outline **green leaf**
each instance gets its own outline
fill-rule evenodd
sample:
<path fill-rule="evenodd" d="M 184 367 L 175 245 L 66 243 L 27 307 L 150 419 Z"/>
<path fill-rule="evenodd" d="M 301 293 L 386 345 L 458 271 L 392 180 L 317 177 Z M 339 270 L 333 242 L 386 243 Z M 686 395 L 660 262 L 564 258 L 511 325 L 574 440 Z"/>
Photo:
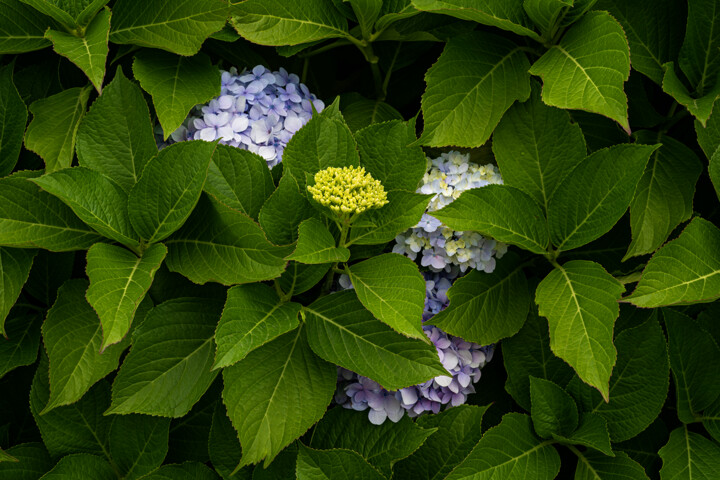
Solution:
<path fill-rule="evenodd" d="M 51 173 L 62 168 L 70 168 L 74 155 L 74 150 L 78 125 L 84 114 L 91 88 L 87 87 L 83 88 L 76 87 L 65 90 L 52 96 L 35 101 L 30 106 L 30 111 L 34 116 L 28 127 L 25 136 L 25 147 L 41 156 L 45 162 L 45 173 Z"/>
<path fill-rule="evenodd" d="M 0 177 L 4 177 L 14 169 L 17 162 L 22 148 L 24 132 L 28 117 L 27 109 L 23 100 L 16 88 L 13 81 L 13 64 L 0 68 Z M 0 10 L 6 7 L 0 5 Z"/>
<path fill-rule="evenodd" d="M 184 227 L 166 242 L 168 249 L 167 265 L 170 270 L 180 273 L 196 283 L 202 284 L 211 281 L 227 285 L 250 283 L 276 278 L 283 272 L 287 263 L 284 259 L 290 252 L 288 247 L 277 247 L 268 242 L 259 226 L 248 216 L 217 203 L 212 204 L 209 200 L 201 200 L 195 212 Z"/>
<path fill-rule="evenodd" d="M 214 469 L 224 478 L 229 478 L 239 463 L 242 453 L 241 446 L 238 439 L 237 433 L 227 415 L 227 409 L 221 401 L 216 403 L 213 414 L 210 434 L 208 440 L 208 452 Z"/>
<path fill-rule="evenodd" d="M 3 462 L 18 462 L 18 459 L 7 453 L 1 449 L 0 450 L 0 463 Z"/>
<path fill-rule="evenodd" d="M 574 0 L 574 6 L 566 13 L 562 22 L 561 21 L 561 26 L 565 27 L 570 25 L 574 23 L 585 15 L 595 4 L 599 0 Z"/>
<path fill-rule="evenodd" d="M 702 164 L 694 152 L 681 143 L 669 137 L 648 131 L 641 131 L 636 134 L 639 143 L 649 143 L 662 142 L 662 146 L 654 152 L 639 183 L 630 207 L 630 217 L 633 237 L 625 258 L 651 253 L 661 246 L 676 227 L 692 217 L 695 185 L 702 171 Z"/>
<path fill-rule="evenodd" d="M 27 314 L 25 315 L 13 315 L 6 321 L 5 335 L 7 335 L 7 339 L 0 339 L 0 378 L 17 367 L 27 365 L 33 364 L 37 358 L 40 339 L 40 328 L 42 321 L 42 316 L 37 314 Z"/>
<path fill-rule="evenodd" d="M 490 236 L 499 241 L 515 245 L 538 254 L 546 254 L 549 241 L 549 235 L 544 213 L 540 205 L 530 196 L 518 188 L 502 185 L 488 185 L 483 188 L 470 189 L 462 193 L 459 198 L 432 215 L 456 231 L 476 231 Z M 508 215 L 508 211 L 513 211 L 514 215 Z"/>
<path fill-rule="evenodd" d="M 408 258 L 394 253 L 386 253 L 352 265 L 349 269 L 349 276 L 359 300 L 375 317 L 391 327 L 396 331 L 409 337 L 427 341 L 422 326 L 422 320 L 425 298 L 425 281 L 416 264 Z"/>
<path fill-rule="evenodd" d="M 576 379 L 566 388 L 576 399 L 582 410 L 598 414 L 606 420 L 609 433 L 613 442 L 619 442 L 632 438 L 647 428 L 659 414 L 667 396 L 669 380 L 668 376 L 669 368 L 665 338 L 656 318 L 656 316 L 641 325 L 622 331 L 615 340 L 618 356 L 614 374 L 610 382 L 610 401 L 606 403 L 599 394 Z"/>
<path fill-rule="evenodd" d="M 574 260 L 556 268 L 541 282 L 536 291 L 536 302 L 539 307 L 539 314 L 548 318 L 550 334 L 550 345 L 553 352 L 572 366 L 583 381 L 598 389 L 606 401 L 609 399 L 609 380 L 616 358 L 616 351 L 613 342 L 613 325 L 619 313 L 618 301 L 624 289 L 623 285 L 606 272 L 599 264 L 584 260 Z"/>
<path fill-rule="evenodd" d="M 222 387 L 221 379 L 217 378 L 201 398 L 193 407 L 184 419 L 174 421 L 171 425 L 172 434 L 169 444 L 169 455 L 164 462 L 172 462 L 178 459 L 190 461 L 206 462 L 210 461 L 209 452 L 209 440 L 213 414 L 216 406 L 222 404 L 220 398 Z"/>
<path fill-rule="evenodd" d="M 640 307 L 646 308 L 686 303 L 695 303 L 708 302 L 720 297 L 720 230 L 711 223 L 697 216 L 683 231 L 679 237 L 663 246 L 651 259 L 643 271 L 641 279 L 633 293 L 624 299 Z"/>
<path fill-rule="evenodd" d="M 55 197 L 45 192 L 26 178 L 18 177 L 0 178 L 0 245 L 24 248 L 37 247 L 53 251 L 84 250 L 102 238 L 73 214 L 72 210 Z"/>
<path fill-rule="evenodd" d="M 567 10 L 573 6 L 573 0 L 524 0 L 523 7 L 528 16 L 543 34 L 543 38 L 551 39 L 554 33 L 555 28 Z"/>
<path fill-rule="evenodd" d="M 412 4 L 419 10 L 450 15 L 464 20 L 468 20 L 510 31 L 519 35 L 529 36 L 535 40 L 539 40 L 539 36 L 532 30 L 531 25 L 520 1 L 490 0 L 479 3 L 472 0 L 412 0 Z"/>
<path fill-rule="evenodd" d="M 51 395 L 41 414 L 44 414 L 57 407 L 73 403 L 80 399 L 91 386 L 118 367 L 120 357 L 129 343 L 128 339 L 99 353 L 102 341 L 102 328 L 97 315 L 84 298 L 89 283 L 83 279 L 68 280 L 59 290 L 57 300 L 48 313 L 42 328 L 44 345 L 47 351 L 50 365 L 49 372 Z"/>
<path fill-rule="evenodd" d="M 183 225 L 190 215 L 198 201 L 202 192 L 209 166 L 216 144 L 202 141 L 188 141 L 174 144 L 167 147 L 148 163 L 143 172 L 142 176 L 129 194 L 128 208 L 130 213 L 130 220 L 136 232 L 148 243 L 158 242 L 166 238 Z"/>
<path fill-rule="evenodd" d="M 70 12 L 73 7 L 77 6 L 76 2 L 69 2 L 45 0 L 19 0 L 22 2 L 32 6 L 35 10 L 44 14 L 58 22 L 61 23 L 66 30 L 70 30 L 75 26 L 75 22 L 73 16 Z"/>
<path fill-rule="evenodd" d="M 560 250 L 570 250 L 584 245 L 608 232 L 623 215 L 632 201 L 637 185 L 642 176 L 649 157 L 660 145 L 651 146 L 634 144 L 622 144 L 593 153 L 566 177 L 550 200 L 548 207 L 548 221 L 552 243 Z"/>
<path fill-rule="evenodd" d="M 44 35 L 46 30 L 53 22 L 50 18 L 40 14 L 31 7 L 15 0 L 0 0 L 0 54 L 28 52 L 44 48 L 50 44 Z"/>
<path fill-rule="evenodd" d="M 290 261 L 285 271 L 278 280 L 281 288 L 286 294 L 298 295 L 307 291 L 316 285 L 325 277 L 332 264 L 309 265 L 301 264 L 297 262 Z"/>
<path fill-rule="evenodd" d="M 414 119 L 407 122 L 396 120 L 369 126 L 358 131 L 355 135 L 360 153 L 361 163 L 371 175 L 382 183 L 386 191 L 395 190 L 415 191 L 422 180 L 427 168 L 427 161 L 421 147 L 407 147 L 416 140 Z"/>
<path fill-rule="evenodd" d="M 397 463 L 393 469 L 395 478 L 407 478 L 431 480 L 445 478 L 455 466 L 467 456 L 482 436 L 481 423 L 484 414 L 488 407 L 480 407 L 472 405 L 461 405 L 444 411 L 437 415 L 427 415 L 419 417 L 416 423 L 426 429 L 437 428 L 437 432 L 431 436 L 410 456 Z"/>
<path fill-rule="evenodd" d="M 574 479 L 577 480 L 648 480 L 648 477 L 643 467 L 623 452 L 619 452 L 613 457 L 609 457 L 601 453 L 590 451 L 580 453 L 577 449 L 573 451 L 578 457 L 578 461 Z"/>
<path fill-rule="evenodd" d="M 318 264 L 338 262 L 346 262 L 350 256 L 350 251 L 344 247 L 337 247 L 335 239 L 323 222 L 315 218 L 310 218 L 305 220 L 299 225 L 299 229 L 297 245 L 294 251 L 286 259 L 295 261 L 306 264 Z"/>
<path fill-rule="evenodd" d="M 222 308 L 220 303 L 206 299 L 180 298 L 167 301 L 153 308 L 133 337 L 133 346 L 125 359 L 113 384 L 112 403 L 106 414 L 118 414 L 139 413 L 176 418 L 184 416 L 200 398 L 215 378 L 218 372 L 212 372 L 214 330 Z"/>
<path fill-rule="evenodd" d="M 160 466 L 167 455 L 170 419 L 137 415 L 123 415 L 115 418 L 109 433 L 109 450 L 115 464 L 124 479 L 131 480 L 139 478 Z"/>
<path fill-rule="evenodd" d="M 548 441 L 542 442 L 533 434 L 530 417 L 516 413 L 510 413 L 505 415 L 499 425 L 487 431 L 472 451 L 461 464 L 457 466 L 447 478 L 447 480 L 478 480 L 486 478 L 502 478 L 508 480 L 549 480 L 555 478 L 560 468 L 560 458 L 555 448 L 550 445 Z"/>
<path fill-rule="evenodd" d="M 241 36 L 254 43 L 264 45 L 296 45 L 331 38 L 344 37 L 348 36 L 347 21 L 329 0 L 305 0 L 289 3 L 279 0 L 248 0 L 244 1 L 232 0 L 231 4 L 232 24 Z"/>
<path fill-rule="evenodd" d="M 249 151 L 225 145 L 218 144 L 210 164 L 204 190 L 218 201 L 231 208 L 256 219 L 263 205 L 275 188 L 266 161 L 260 156 Z"/>
<path fill-rule="evenodd" d="M 706 157 L 710 160 L 713 155 L 720 145 L 720 113 L 714 116 L 710 116 L 707 122 L 703 124 L 699 120 L 695 120 L 694 124 L 698 142 L 704 152 Z"/>
<path fill-rule="evenodd" d="M 297 239 L 298 227 L 300 223 L 316 214 L 315 210 L 309 203 L 304 194 L 300 192 L 297 181 L 290 175 L 286 173 L 280 180 L 277 188 L 265 202 L 258 216 L 258 220 L 268 239 L 277 245 L 284 245 L 292 243 Z"/>
<path fill-rule="evenodd" d="M 57 197 L 70 207 L 77 216 L 86 224 L 101 234 L 126 245 L 132 248 L 139 248 L 138 238 L 131 224 L 128 208 L 128 195 L 121 187 L 107 177 L 93 170 L 83 167 L 73 167 L 64 169 L 30 180 L 49 193 Z"/>
<path fill-rule="evenodd" d="M 386 478 L 364 460 L 357 452 L 347 449 L 315 450 L 300 444 L 296 471 L 298 480 L 338 480 L 342 478 L 351 478 L 359 480 L 382 480 Z"/>
<path fill-rule="evenodd" d="M 28 278 L 37 250 L 12 249 L 10 248 L 0 247 L 0 293 L 0 332 L 4 337 L 9 338 L 5 328 L 5 321 L 11 309 L 17 300 Z"/>
<path fill-rule="evenodd" d="M 215 334 L 215 339 L 217 346 L 214 369 L 230 366 L 246 357 L 248 353 L 281 335 L 297 328 L 299 324 L 297 316 L 302 305 L 292 302 L 283 303 L 273 289 L 263 284 L 252 284 L 235 286 L 228 290 L 227 299 L 222 315 Z"/>
<path fill-rule="evenodd" d="M 381 425 L 374 425 L 369 422 L 366 412 L 358 412 L 339 407 L 335 407 L 329 411 L 315 427 L 309 446 L 313 448 L 325 450 L 334 449 L 346 449 L 356 451 L 369 463 L 382 472 L 388 478 L 393 470 L 393 465 L 399 460 L 409 456 L 425 443 L 428 438 L 436 432 L 437 428 L 423 428 L 404 415 L 397 423 L 385 422 Z M 396 472 L 399 478 L 415 478 L 401 476 Z M 483 412 L 485 408 L 480 408 L 475 408 Z"/>
<path fill-rule="evenodd" d="M 98 456 L 85 453 L 79 453 L 63 457 L 51 470 L 41 477 L 44 480 L 61 480 L 85 478 L 90 478 L 98 480 L 114 480 L 118 477 L 110 464 L 104 459 Z"/>
<path fill-rule="evenodd" d="M 363 213 L 362 224 L 353 226 L 350 232 L 349 239 L 350 243 L 361 245 L 373 245 L 386 243 L 391 241 L 400 233 L 417 224 L 425 211 L 432 195 L 424 195 L 401 190 L 388 192 L 388 204 L 379 209 L 369 210 Z"/>
<path fill-rule="evenodd" d="M 100 243 L 92 246 L 87 253 L 87 265 L 86 270 L 90 284 L 85 296 L 87 300 L 99 316 L 103 331 L 102 352 L 110 345 L 120 342 L 129 331 L 137 309 L 152 284 L 155 273 L 160 266 L 167 252 L 166 246 L 159 244 L 150 246 L 140 258 L 124 248 Z"/>
<path fill-rule="evenodd" d="M 691 318 L 667 308 L 663 312 L 668 339 L 669 358 L 675 385 L 678 418 L 685 423 L 693 423 L 696 419 L 696 415 L 712 405 L 720 395 L 720 389 L 716 382 L 717 371 L 720 367 L 720 349 L 711 336 Z"/>
<path fill-rule="evenodd" d="M 420 13 L 412 4 L 411 0 L 387 0 L 383 2 L 383 7 L 380 17 L 375 25 L 376 32 L 377 31 L 383 30 L 398 21 L 412 17 Z"/>
<path fill-rule="evenodd" d="M 530 391 L 530 377 L 542 378 L 564 387 L 573 378 L 573 370 L 563 361 L 554 355 L 551 350 L 547 322 L 538 316 L 536 309 L 533 307 L 522 329 L 515 335 L 504 340 L 502 345 L 503 359 L 507 373 L 507 379 L 505 385 L 505 390 L 512 395 L 516 402 L 529 412 L 531 408 Z"/>
<path fill-rule="evenodd" d="M 365 98 L 358 94 L 346 94 L 341 96 L 341 103 L 342 113 L 349 128 L 354 133 L 373 124 L 398 120 L 402 121 L 403 117 L 395 108 L 384 102 Z"/>
<path fill-rule="evenodd" d="M 508 110 L 493 133 L 492 149 L 503 176 L 504 184 L 521 189 L 533 198 L 547 211 L 548 202 L 564 178 L 585 159 L 587 151 L 583 134 L 578 124 L 572 123 L 569 114 L 563 110 L 546 106 L 540 99 L 539 91 L 534 88 L 530 99 L 524 103 L 517 103 Z"/>
<path fill-rule="evenodd" d="M 570 436 L 564 437 L 553 433 L 553 438 L 562 444 L 569 445 L 582 445 L 596 450 L 608 456 L 613 456 L 607 424 L 604 418 L 598 414 L 594 413 L 586 413 L 582 415 L 578 428 Z"/>
<path fill-rule="evenodd" d="M 364 38 L 368 38 L 372 33 L 372 29 L 383 8 L 383 0 L 342 0 L 350 3 L 362 30 Z"/>
<path fill-rule="evenodd" d="M 109 39 L 114 43 L 138 45 L 153 48 L 160 48 L 177 54 L 190 56 L 196 54 L 207 37 L 222 28 L 226 21 L 228 10 L 227 4 L 221 0 L 179 0 L 169 3 L 162 0 L 151 0 L 139 3 L 134 0 L 117 0 L 113 6 L 113 23 Z"/>
<path fill-rule="evenodd" d="M 658 452 L 663 461 L 663 465 L 659 475 L 662 480 L 711 479 L 720 477 L 720 446 L 699 434 L 689 431 L 686 424 L 672 431 L 668 443 Z"/>
<path fill-rule="evenodd" d="M 559 386 L 550 381 L 530 376 L 530 391 L 532 407 L 531 411 L 533 424 L 536 432 L 541 438 L 549 438 L 554 434 L 567 435 L 576 430 L 578 423 L 578 409 L 572 397 Z"/>
<path fill-rule="evenodd" d="M 233 366 L 225 369 L 223 373 L 224 384 L 223 399 L 228 409 L 228 414 L 238 434 L 244 452 L 239 467 L 264 461 L 266 467 L 283 448 L 298 437 L 323 416 L 332 396 L 336 381 L 336 367 L 317 357 L 308 346 L 304 326 L 285 334 L 251 352 L 242 360 Z M 254 405 L 250 411 L 247 405 Z"/>
<path fill-rule="evenodd" d="M 627 112 L 627 98 L 623 90 L 624 83 L 629 78 L 630 64 L 628 43 L 621 25 L 606 12 L 593 12 L 587 14 L 564 34 L 559 44 L 555 45 L 532 65 L 530 73 L 541 77 L 544 83 L 542 97 L 546 104 L 563 108 L 578 109 L 606 116 L 616 121 L 629 133 L 629 126 Z"/>
<path fill-rule="evenodd" d="M 664 73 L 663 65 L 667 62 L 677 58 L 684 35 L 684 18 L 686 14 L 686 3 L 675 0 L 662 0 L 651 3 L 640 1 L 608 0 L 600 0 L 596 8 L 600 10 L 606 10 L 622 25 L 627 36 L 632 54 L 632 68 L 645 75 L 659 85 L 662 85 Z"/>
<path fill-rule="evenodd" d="M 688 14 L 685 38 L 679 56 L 679 63 L 680 67 L 697 94 L 701 96 L 715 90 L 719 82 L 718 76 L 720 72 L 720 59 L 717 54 L 720 47 L 720 38 L 716 33 L 720 28 L 720 6 L 712 0 L 688 0 Z"/>
<path fill-rule="evenodd" d="M 218 476 L 214 471 L 202 463 L 189 461 L 181 464 L 174 464 L 164 465 L 147 475 L 142 477 L 142 480 L 217 480 Z"/>
<path fill-rule="evenodd" d="M 422 97 L 422 108 L 425 126 L 418 144 L 429 146 L 439 146 L 452 145 L 468 147 L 476 147 L 485 143 L 505 112 L 515 100 L 526 101 L 530 94 L 530 78 L 527 72 L 529 64 L 525 55 L 516 44 L 498 36 L 482 32 L 474 32 L 450 39 L 438 61 L 425 74 L 427 88 Z"/>
<path fill-rule="evenodd" d="M 17 461 L 8 461 L 0 462 L 0 476 L 20 480 L 34 480 L 39 478 L 45 473 L 52 468 L 53 464 L 43 444 L 39 442 L 16 445 L 7 449 L 6 454 L 11 456 Z"/>
<path fill-rule="evenodd" d="M 708 167 L 708 173 L 716 193 L 720 199 L 720 147 L 715 153 L 711 156 Z"/>
<path fill-rule="evenodd" d="M 110 0 L 85 0 L 78 4 L 74 2 L 65 3 L 69 8 L 70 12 L 75 18 L 76 25 L 81 26 L 87 26 L 97 14 Z"/>
<path fill-rule="evenodd" d="M 137 182 L 147 162 L 158 153 L 150 120 L 149 111 L 141 90 L 124 76 L 122 70 L 118 68 L 115 78 L 104 89 L 80 124 L 77 134 L 77 154 L 80 165 L 95 170 L 112 179 L 128 193 Z"/>
<path fill-rule="evenodd" d="M 314 351 L 323 358 L 365 376 L 372 378 L 388 389 L 393 390 L 424 382 L 438 375 L 446 375 L 447 371 L 440 364 L 434 348 L 419 340 L 407 338 L 397 333 L 375 318 L 362 305 L 353 291 L 345 291 L 321 298 L 305 309 L 309 343 Z"/>
<path fill-rule="evenodd" d="M 345 123 L 332 117 L 323 114 L 313 116 L 307 124 L 292 137 L 283 153 L 283 165 L 286 172 L 294 177 L 298 184 L 301 192 L 305 196 L 306 175 L 313 175 L 326 168 L 333 167 L 358 166 L 360 161 L 355 141 L 349 129 Z"/>
<path fill-rule="evenodd" d="M 221 90 L 221 77 L 220 70 L 212 64 L 210 58 L 202 52 L 189 58 L 154 50 L 143 50 L 136 55 L 133 64 L 133 72 L 143 89 L 152 96 L 154 107 L 163 130 L 165 140 L 183 123 L 191 108 L 197 104 L 202 104 L 219 95 Z M 179 11 L 181 6 L 176 5 Z M 115 11 L 119 8 L 116 4 Z"/>
<path fill-rule="evenodd" d="M 45 406 L 50 396 L 50 386 L 48 380 L 48 365 L 46 356 L 41 355 L 40 363 L 33 380 L 30 396 L 30 407 L 36 424 L 42 435 L 42 439 L 50 454 L 54 459 L 68 454 L 81 452 L 102 455 L 107 455 L 108 449 L 108 436 L 112 422 L 111 418 L 102 415 L 109 402 L 110 390 L 108 383 L 102 380 L 92 388 L 77 402 L 68 406 L 59 407 L 44 414 L 39 413 Z"/>
<path fill-rule="evenodd" d="M 703 95 L 697 94 L 691 94 L 676 73 L 673 62 L 669 62 L 663 65 L 665 72 L 662 85 L 663 91 L 672 97 L 679 103 L 687 108 L 687 109 L 704 127 L 713 110 L 714 103 L 720 94 L 720 80 L 712 88 Z"/>
<path fill-rule="evenodd" d="M 108 43 L 111 15 L 110 10 L 106 8 L 96 16 L 87 28 L 82 36 L 77 36 L 63 31 L 49 30 L 44 35 L 53 42 L 55 52 L 67 58 L 81 69 L 88 77 L 99 93 L 102 89 L 102 85 L 105 74 L 105 66 L 109 48 Z"/>

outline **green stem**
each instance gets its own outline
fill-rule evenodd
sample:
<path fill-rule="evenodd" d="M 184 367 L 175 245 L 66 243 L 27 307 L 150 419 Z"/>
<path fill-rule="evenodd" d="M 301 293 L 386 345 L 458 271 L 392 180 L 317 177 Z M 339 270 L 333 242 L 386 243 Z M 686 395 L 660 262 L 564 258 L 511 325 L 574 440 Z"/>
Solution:
<path fill-rule="evenodd" d="M 619 281 L 625 285 L 638 282 L 641 279 L 642 275 L 642 271 L 637 271 L 624 276 L 616 277 L 615 278 Z"/>

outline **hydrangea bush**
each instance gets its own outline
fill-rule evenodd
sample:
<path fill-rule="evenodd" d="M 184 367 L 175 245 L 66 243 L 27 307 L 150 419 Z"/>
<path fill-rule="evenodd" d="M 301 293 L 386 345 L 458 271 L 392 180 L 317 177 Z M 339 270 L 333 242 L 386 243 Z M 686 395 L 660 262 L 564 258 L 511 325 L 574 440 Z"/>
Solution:
<path fill-rule="evenodd" d="M 448 479 L 720 479 L 720 327 L 720 229 L 720 106 L 720 7 L 708 0 L 142 0 L 0 0 L 0 365 L 0 479 Z"/>

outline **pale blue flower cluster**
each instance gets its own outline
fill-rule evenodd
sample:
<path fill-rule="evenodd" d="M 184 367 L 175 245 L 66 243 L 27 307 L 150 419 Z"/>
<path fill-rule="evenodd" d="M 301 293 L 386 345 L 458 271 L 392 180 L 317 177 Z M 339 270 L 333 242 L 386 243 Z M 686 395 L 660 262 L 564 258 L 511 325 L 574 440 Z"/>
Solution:
<path fill-rule="evenodd" d="M 434 195 L 420 221 L 416 226 L 397 236 L 393 252 L 406 255 L 414 260 L 420 255 L 420 264 L 434 271 L 450 271 L 454 265 L 464 272 L 469 268 L 490 272 L 494 271 L 496 258 L 501 258 L 507 249 L 506 245 L 475 232 L 464 232 L 454 231 L 428 213 L 442 208 L 455 200 L 466 190 L 485 186 L 491 184 L 503 184 L 498 168 L 491 164 L 481 166 L 470 162 L 469 156 L 452 150 L 432 160 L 428 159 L 428 170 L 424 176 L 422 185 L 416 192 Z"/>
<path fill-rule="evenodd" d="M 394 422 L 399 421 L 405 413 L 412 418 L 425 412 L 438 413 L 443 406 L 456 406 L 466 403 L 468 395 L 475 392 L 474 384 L 480 379 L 482 367 L 493 358 L 493 346 L 481 346 L 450 335 L 431 325 L 426 324 L 422 326 L 426 335 L 434 344 L 440 360 L 449 374 L 438 376 L 421 384 L 412 386 L 395 391 L 389 391 L 381 387 L 377 382 L 340 367 L 338 369 L 338 384 L 334 401 L 346 408 L 361 411 L 368 410 L 368 417 L 371 423 L 378 425 L 389 419 Z M 426 295 L 423 321 L 426 322 L 448 305 L 447 291 L 458 274 L 457 267 L 450 272 L 424 272 L 426 283 Z M 340 280 L 341 287 L 352 288 L 347 277 L 343 276 Z"/>
<path fill-rule="evenodd" d="M 248 150 L 263 157 L 270 168 L 281 162 L 284 149 L 293 134 L 310 120 L 314 107 L 317 112 L 324 110 L 324 103 L 311 93 L 295 74 L 290 74 L 282 67 L 275 73 L 259 65 L 250 70 L 239 72 L 234 68 L 221 73 L 221 94 L 207 104 L 194 107 L 184 124 L 171 134 L 170 141 L 175 142 L 196 139 L 211 141 L 219 139 L 221 143 Z"/>

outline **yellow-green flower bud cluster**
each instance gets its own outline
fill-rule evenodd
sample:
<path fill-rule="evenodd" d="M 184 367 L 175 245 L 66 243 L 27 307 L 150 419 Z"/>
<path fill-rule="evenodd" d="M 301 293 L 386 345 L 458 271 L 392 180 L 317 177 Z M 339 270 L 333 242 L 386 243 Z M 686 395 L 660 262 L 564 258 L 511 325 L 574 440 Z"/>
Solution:
<path fill-rule="evenodd" d="M 329 167 L 315 174 L 315 185 L 307 187 L 314 200 L 339 214 L 358 214 L 372 208 L 379 208 L 388 203 L 387 195 L 381 182 L 375 179 L 361 167 Z"/>

